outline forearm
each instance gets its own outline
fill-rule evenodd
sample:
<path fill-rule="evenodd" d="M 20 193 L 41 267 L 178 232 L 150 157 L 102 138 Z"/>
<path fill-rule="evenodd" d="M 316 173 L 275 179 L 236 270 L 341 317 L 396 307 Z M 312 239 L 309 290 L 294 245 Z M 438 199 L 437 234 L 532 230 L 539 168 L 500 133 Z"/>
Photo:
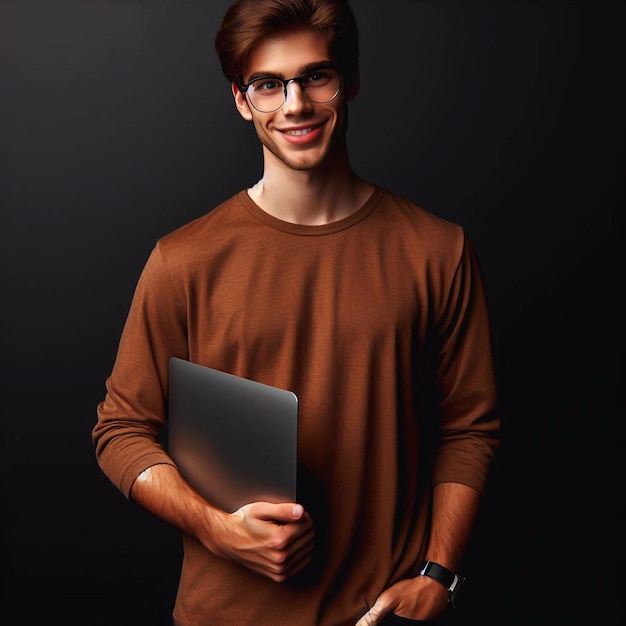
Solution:
<path fill-rule="evenodd" d="M 194 491 L 182 477 L 176 467 L 166 464 L 156 464 L 141 473 L 135 481 L 131 489 L 131 498 L 156 516 L 175 527 L 194 537 L 207 548 L 215 550 L 214 536 L 226 522 L 228 514 L 209 504 Z"/>
<path fill-rule="evenodd" d="M 446 482 L 438 484 L 434 487 L 432 525 L 429 543 L 426 555 L 426 559 L 437 563 L 455 572 L 459 570 L 479 509 L 482 496 L 479 492 L 469 486 L 458 483 Z"/>
<path fill-rule="evenodd" d="M 228 513 L 207 503 L 186 483 L 175 467 L 167 464 L 157 464 L 142 472 L 131 487 L 131 498 L 163 520 L 195 538 L 216 556 L 235 562 L 277 582 L 283 582 L 310 562 L 314 535 L 312 521 L 301 505 L 293 503 L 252 503 L 245 505 L 233 513 Z"/>
<path fill-rule="evenodd" d="M 426 558 L 439 564 L 456 573 L 460 567 L 462 558 L 468 543 L 472 528 L 475 522 L 481 499 L 480 492 L 464 484 L 449 482 L 442 482 L 434 486 L 433 499 L 432 528 Z M 448 604 L 448 593 L 440 583 L 427 576 L 415 576 L 398 582 L 383 591 L 369 611 L 358 620 L 356 626 L 378 626 L 388 614 L 395 613 L 399 616 L 420 621 L 430 621 L 442 614 Z"/>

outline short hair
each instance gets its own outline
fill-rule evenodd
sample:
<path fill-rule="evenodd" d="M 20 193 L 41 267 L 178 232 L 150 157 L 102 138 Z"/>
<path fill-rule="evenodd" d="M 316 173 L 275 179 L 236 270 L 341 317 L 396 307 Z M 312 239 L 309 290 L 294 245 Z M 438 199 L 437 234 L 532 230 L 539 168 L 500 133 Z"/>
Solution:
<path fill-rule="evenodd" d="M 215 47 L 223 73 L 229 82 L 235 82 L 238 86 L 242 82 L 244 70 L 253 47 L 264 39 L 301 31 L 311 31 L 325 36 L 329 43 L 332 59 L 349 80 L 358 74 L 359 66 L 359 32 L 353 12 L 347 0 L 237 0 L 227 9 L 215 39 Z"/>

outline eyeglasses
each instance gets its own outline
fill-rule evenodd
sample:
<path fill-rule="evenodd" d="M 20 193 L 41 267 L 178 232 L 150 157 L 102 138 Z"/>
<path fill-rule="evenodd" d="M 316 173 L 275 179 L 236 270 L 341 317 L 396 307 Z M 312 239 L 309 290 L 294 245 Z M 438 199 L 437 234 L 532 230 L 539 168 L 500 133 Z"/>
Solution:
<path fill-rule="evenodd" d="M 282 107 L 286 100 L 288 83 L 294 82 L 298 84 L 309 101 L 320 104 L 332 101 L 339 93 L 341 86 L 340 74 L 336 68 L 330 65 L 319 65 L 296 77 L 288 79 L 283 79 L 276 76 L 263 76 L 255 78 L 247 83 L 241 82 L 239 86 L 241 92 L 246 93 L 251 104 L 257 111 L 267 113 L 276 111 Z"/>

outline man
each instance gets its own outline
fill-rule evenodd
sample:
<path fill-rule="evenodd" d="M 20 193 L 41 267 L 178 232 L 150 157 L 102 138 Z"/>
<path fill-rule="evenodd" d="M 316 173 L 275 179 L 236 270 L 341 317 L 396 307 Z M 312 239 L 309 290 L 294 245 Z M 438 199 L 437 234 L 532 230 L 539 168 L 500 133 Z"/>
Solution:
<path fill-rule="evenodd" d="M 436 217 L 395 194 L 360 178 L 351 169 L 346 142 L 349 103 L 359 92 L 358 31 L 349 5 L 341 0 L 237 0 L 227 11 L 215 42 L 225 76 L 230 81 L 235 104 L 243 119 L 252 122 L 263 147 L 263 178 L 208 213 L 158 241 L 140 277 L 93 434 L 99 465 L 126 496 L 183 532 L 184 556 L 173 621 L 179 626 L 276 626 L 362 626 L 432 620 L 444 615 L 462 578 L 459 573 L 499 438 L 488 316 L 480 275 L 472 247 L 461 227 Z M 168 361 L 173 356 L 293 391 L 299 396 L 298 503 L 251 502 L 232 514 L 221 510 L 194 493 L 157 440 L 167 415 Z"/>

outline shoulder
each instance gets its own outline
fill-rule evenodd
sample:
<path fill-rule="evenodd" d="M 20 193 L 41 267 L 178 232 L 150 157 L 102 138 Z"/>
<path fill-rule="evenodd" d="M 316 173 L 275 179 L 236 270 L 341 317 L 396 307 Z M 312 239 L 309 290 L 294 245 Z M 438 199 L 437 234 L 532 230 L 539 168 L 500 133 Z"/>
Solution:
<path fill-rule="evenodd" d="M 380 206 L 380 212 L 381 218 L 391 231 L 397 234 L 402 240 L 417 246 L 424 252 L 429 251 L 438 256 L 449 255 L 458 259 L 467 245 L 467 238 L 463 227 L 459 224 L 437 215 L 414 201 L 384 188 Z"/>
<path fill-rule="evenodd" d="M 142 271 L 141 281 L 148 285 L 161 284 L 168 285 L 198 276 L 210 264 L 210 260 L 232 245 L 232 240 L 237 237 L 239 229 L 237 225 L 241 220 L 242 209 L 239 197 L 243 191 L 236 194 L 201 216 L 186 223 L 158 239 L 151 251 Z"/>
<path fill-rule="evenodd" d="M 218 234 L 224 223 L 229 221 L 233 216 L 233 211 L 236 211 L 239 204 L 239 197 L 240 193 L 237 194 L 224 201 L 208 212 L 193 220 L 184 224 L 173 231 L 165 235 L 158 240 L 157 244 L 164 249 L 175 249 L 181 247 L 185 247 L 197 243 L 199 239 L 203 239 L 210 233 Z"/>
<path fill-rule="evenodd" d="M 155 252 L 159 254 L 165 264 L 170 267 L 176 267 L 182 265 L 187 265 L 195 260 L 200 260 L 223 246 L 236 233 L 241 222 L 241 208 L 240 194 L 246 192 L 239 192 L 218 205 L 207 213 L 181 226 L 156 241 Z"/>

